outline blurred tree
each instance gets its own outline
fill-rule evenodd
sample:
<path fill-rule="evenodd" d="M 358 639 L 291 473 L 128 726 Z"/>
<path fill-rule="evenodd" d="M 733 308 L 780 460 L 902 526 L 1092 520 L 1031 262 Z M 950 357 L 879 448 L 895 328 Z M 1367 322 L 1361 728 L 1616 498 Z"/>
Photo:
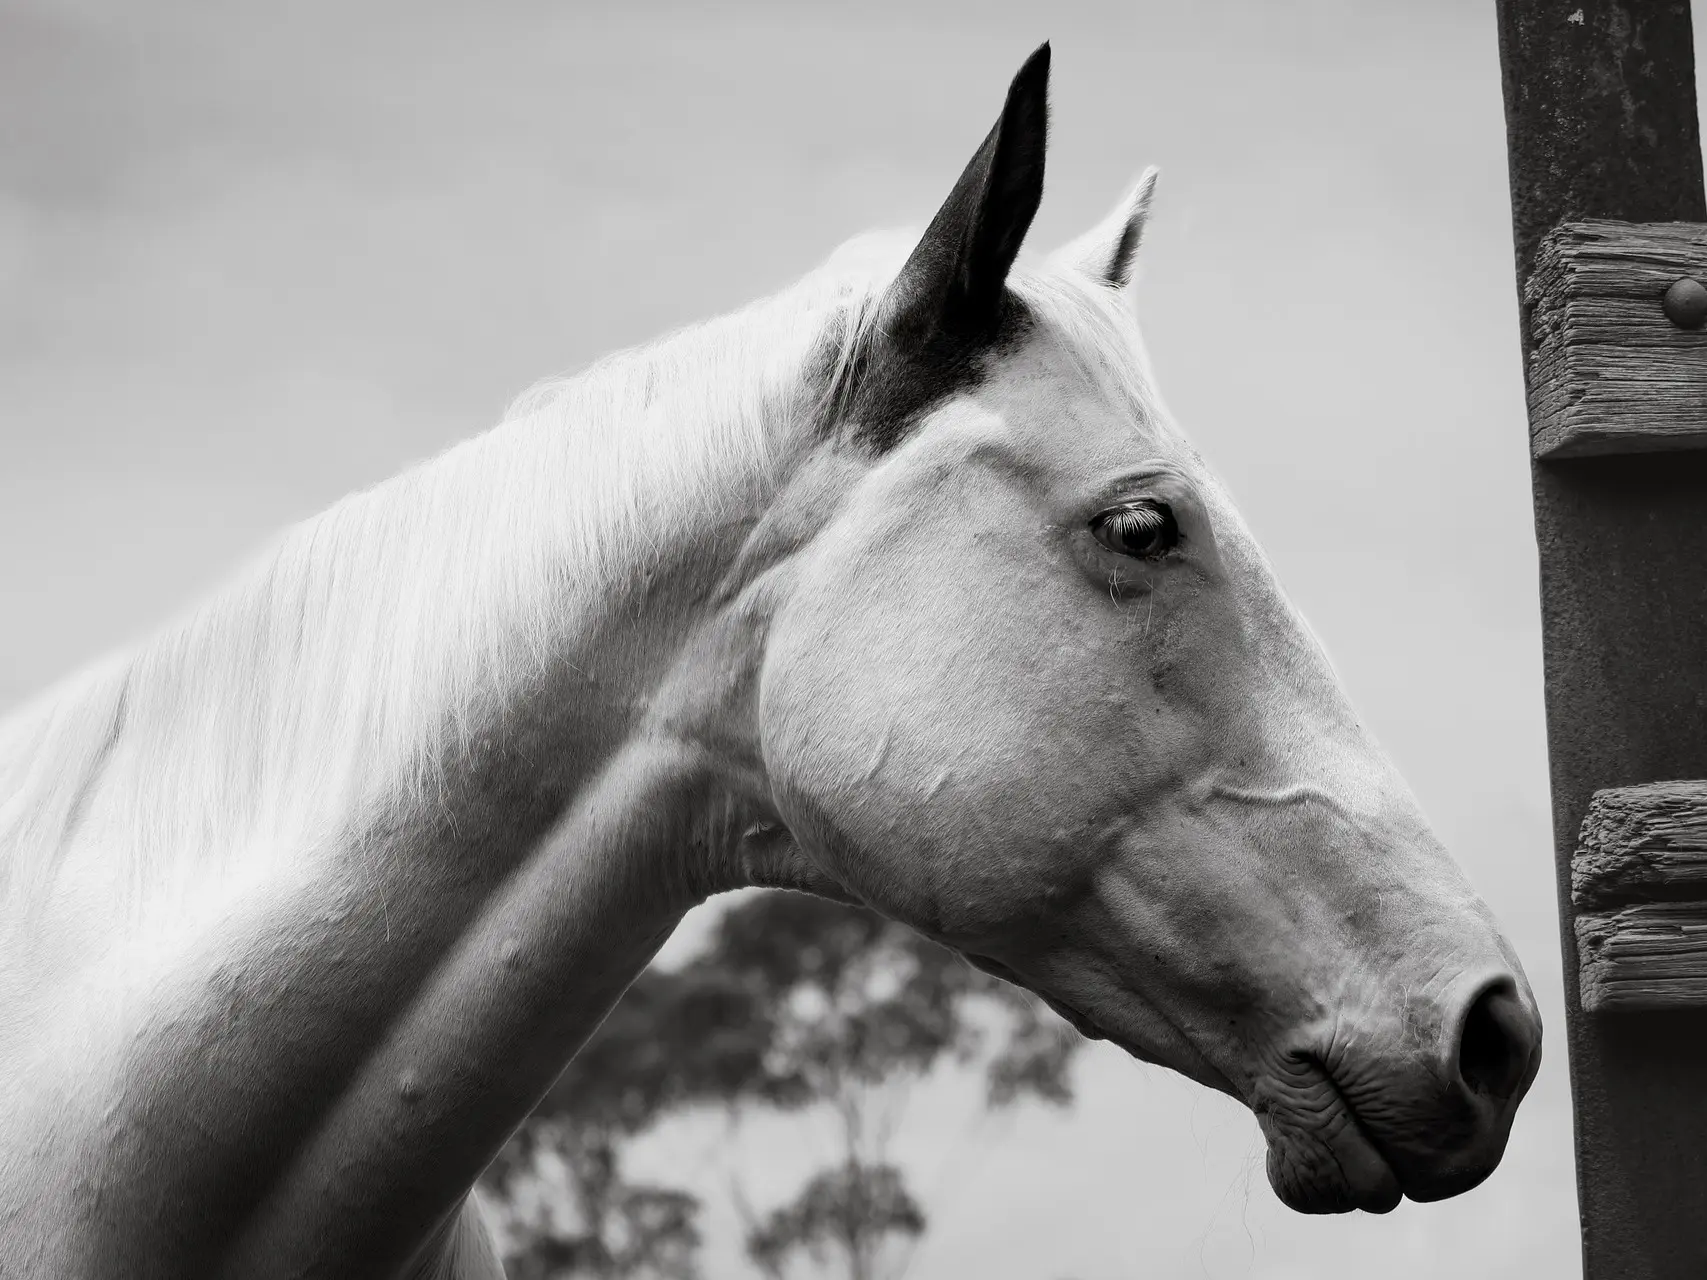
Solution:
<path fill-rule="evenodd" d="M 769 1275 L 782 1276 L 792 1256 L 837 1257 L 850 1280 L 875 1280 L 886 1243 L 921 1235 L 925 1213 L 885 1154 L 912 1082 L 945 1058 L 970 1064 L 998 1026 L 1002 1037 L 986 1064 L 986 1103 L 1000 1108 L 1028 1095 L 1060 1106 L 1070 1101 L 1068 1069 L 1079 1038 L 1028 994 L 973 969 L 953 953 L 876 914 L 795 893 L 769 892 L 740 899 L 719 919 L 701 956 L 679 972 L 650 969 L 640 976 L 489 1171 L 485 1180 L 513 1279 L 688 1280 L 696 1275 L 698 1200 L 681 1189 L 630 1184 L 621 1176 L 620 1145 L 671 1111 L 699 1104 L 793 1108 L 822 1104 L 838 1119 L 842 1158 L 813 1175 L 795 1197 L 749 1225 L 748 1253 Z"/>
<path fill-rule="evenodd" d="M 868 1280 L 875 1275 L 881 1248 L 891 1236 L 919 1237 L 927 1226 L 923 1210 L 911 1195 L 899 1170 L 889 1165 L 871 1166 L 850 1158 L 847 1164 L 816 1173 L 792 1201 L 772 1212 L 762 1224 L 750 1230 L 747 1243 L 750 1256 L 768 1275 L 781 1275 L 789 1254 L 803 1251 L 821 1264 L 832 1246 L 840 1252 L 852 1280 Z"/>
<path fill-rule="evenodd" d="M 693 1195 L 677 1189 L 629 1184 L 618 1177 L 617 1144 L 607 1133 L 557 1117 L 530 1119 L 488 1174 L 489 1206 L 495 1197 L 509 1280 L 562 1280 L 567 1277 L 630 1277 L 660 1280 L 694 1280 L 700 1237 L 694 1220 L 700 1206 Z"/>
<path fill-rule="evenodd" d="M 770 1019 L 767 1070 L 805 1090 L 806 1100 L 829 1108 L 840 1122 L 841 1160 L 815 1174 L 793 1199 L 748 1226 L 748 1254 L 769 1274 L 781 1276 L 791 1255 L 803 1253 L 821 1265 L 835 1253 L 850 1280 L 875 1280 L 887 1241 L 919 1237 L 927 1226 L 925 1212 L 886 1153 L 899 1121 L 910 1084 L 945 1058 L 965 1064 L 978 1057 L 997 1023 L 1002 1037 L 986 1065 L 986 1104 L 1002 1108 L 1028 1095 L 1061 1106 L 1071 1101 L 1068 1067 L 1081 1039 L 1028 993 L 974 969 L 949 950 L 873 912 L 796 894 L 774 893 L 747 898 L 720 918 L 701 962 L 755 995 Z"/>
<path fill-rule="evenodd" d="M 499 1232 L 511 1280 L 652 1280 L 688 1280 L 696 1274 L 698 1200 L 684 1190 L 631 1184 L 621 1176 L 619 1145 L 674 1109 L 698 1103 L 754 1100 L 787 1107 L 806 1100 L 804 1084 L 771 1071 L 765 1056 L 775 1028 L 762 1001 L 713 968 L 697 966 L 678 972 L 650 968 L 640 975 L 483 1177 L 483 1192 Z"/>

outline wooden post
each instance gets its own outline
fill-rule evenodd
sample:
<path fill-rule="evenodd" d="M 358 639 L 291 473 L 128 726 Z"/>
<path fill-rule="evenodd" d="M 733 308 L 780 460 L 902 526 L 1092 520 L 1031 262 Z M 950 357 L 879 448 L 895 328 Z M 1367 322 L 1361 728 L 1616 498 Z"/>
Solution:
<path fill-rule="evenodd" d="M 1539 556 L 1550 768 L 1584 1255 L 1586 1280 L 1701 1280 L 1707 1270 L 1707 1013 L 1686 1003 L 1623 1012 L 1584 1010 L 1570 869 L 1594 792 L 1680 779 L 1707 779 L 1707 450 L 1624 453 L 1615 441 L 1621 416 L 1637 415 L 1666 388 L 1645 375 L 1629 379 L 1627 414 L 1602 403 L 1591 454 L 1557 444 L 1537 410 L 1569 404 L 1535 356 L 1548 281 L 1531 279 L 1544 238 L 1562 222 L 1605 218 L 1640 224 L 1706 221 L 1688 0 L 1499 0 L 1498 9 L 1524 360 L 1536 444 L 1532 491 Z M 1585 936 L 1593 986 L 1600 941 Z M 1671 405 L 1673 420 L 1707 405 Z"/>

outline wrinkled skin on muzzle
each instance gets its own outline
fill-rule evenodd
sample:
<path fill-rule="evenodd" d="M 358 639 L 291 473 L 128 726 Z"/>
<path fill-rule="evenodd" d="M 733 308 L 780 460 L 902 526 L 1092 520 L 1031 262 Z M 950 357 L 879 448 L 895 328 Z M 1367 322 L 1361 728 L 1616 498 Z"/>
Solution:
<path fill-rule="evenodd" d="M 775 579 L 781 602 L 768 629 L 759 698 L 760 749 L 778 813 L 821 878 L 1042 995 L 1081 1029 L 1244 1101 L 1268 1138 L 1270 1180 L 1283 1201 L 1303 1211 L 1390 1210 L 1401 1197 L 1432 1200 L 1471 1188 L 1499 1163 L 1515 1109 L 1539 1066 L 1540 1022 L 1523 972 L 1490 913 L 1432 834 L 1412 795 L 1356 717 L 1320 646 L 1283 594 L 1227 496 L 1169 420 L 1152 390 L 1124 293 L 1149 197 L 1150 175 L 1112 217 L 1034 274 L 1008 277 L 1041 185 L 1041 106 L 1035 58 L 1015 81 L 1004 115 L 891 288 L 880 347 L 863 364 L 880 383 L 778 496 L 772 522 L 799 540 Z M 897 391 L 937 360 L 935 379 L 911 420 L 899 421 Z"/>

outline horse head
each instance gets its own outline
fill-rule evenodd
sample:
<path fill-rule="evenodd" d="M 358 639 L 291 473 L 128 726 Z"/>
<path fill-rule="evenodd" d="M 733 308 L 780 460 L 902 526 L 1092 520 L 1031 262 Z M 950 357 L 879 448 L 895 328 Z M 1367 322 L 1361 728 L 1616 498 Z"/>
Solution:
<path fill-rule="evenodd" d="M 1037 267 L 1014 266 L 1043 189 L 1048 46 L 1018 72 L 999 119 L 899 272 L 837 336 L 817 456 L 795 471 L 766 520 L 790 545 L 776 569 L 758 693 L 758 740 L 769 792 L 806 886 L 869 903 L 1041 996 L 1083 1031 L 1243 1100 L 1267 1135 L 1269 1179 L 1284 1202 L 1302 1211 L 1389 1210 L 1402 1198 L 1442 1199 L 1476 1185 L 1499 1163 L 1516 1107 L 1538 1069 L 1541 1033 L 1535 1002 L 1511 947 L 1350 705 L 1320 645 L 1287 599 L 1228 497 L 1170 419 L 1154 389 L 1126 295 L 1155 177 L 1149 172 L 1107 221 Z"/>

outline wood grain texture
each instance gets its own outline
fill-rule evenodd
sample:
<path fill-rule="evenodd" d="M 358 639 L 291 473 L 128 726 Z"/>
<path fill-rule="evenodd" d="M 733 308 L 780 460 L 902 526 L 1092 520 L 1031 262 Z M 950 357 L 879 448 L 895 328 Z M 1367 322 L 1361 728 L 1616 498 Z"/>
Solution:
<path fill-rule="evenodd" d="M 1596 1014 L 1699 1008 L 1707 1006 L 1707 901 L 1642 903 L 1618 910 L 1581 914 L 1575 923 L 1579 960 L 1579 986 L 1583 1010 Z"/>
<path fill-rule="evenodd" d="M 1592 798 L 1572 864 L 1572 887 L 1582 1006 L 1589 1013 L 1707 1007 L 1707 781 L 1677 781 L 1598 791 Z"/>
<path fill-rule="evenodd" d="M 1572 899 L 1579 910 L 1644 901 L 1691 899 L 1707 902 L 1707 781 L 1676 781 L 1599 791 L 1595 794 L 1583 822 L 1572 869 Z"/>
<path fill-rule="evenodd" d="M 1536 459 L 1707 448 L 1707 328 L 1686 331 L 1671 323 L 1662 309 L 1662 296 L 1675 281 L 1687 275 L 1707 283 L 1707 223 L 1635 223 L 1598 219 L 1562 223 L 1543 239 L 1523 293 L 1532 351 L 1529 384 L 1532 451 Z"/>

